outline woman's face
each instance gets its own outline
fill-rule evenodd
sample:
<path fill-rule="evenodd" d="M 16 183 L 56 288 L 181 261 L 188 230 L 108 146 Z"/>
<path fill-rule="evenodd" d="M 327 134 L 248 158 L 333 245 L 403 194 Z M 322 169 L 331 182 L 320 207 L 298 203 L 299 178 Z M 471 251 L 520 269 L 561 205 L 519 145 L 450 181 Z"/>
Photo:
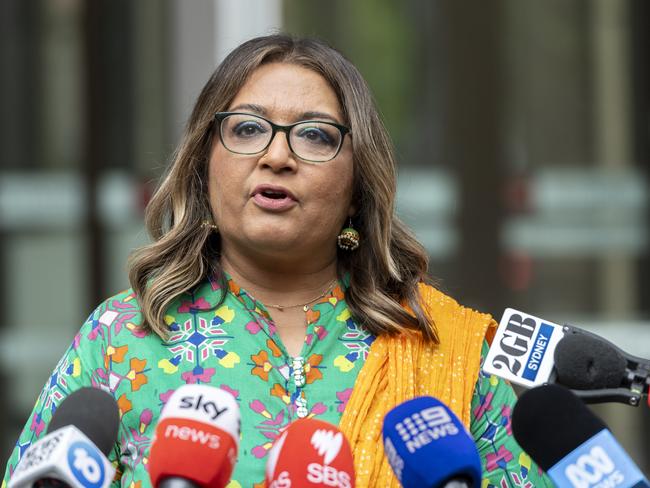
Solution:
<path fill-rule="evenodd" d="M 209 199 L 214 218 L 221 235 L 223 251 L 227 253 L 233 248 L 240 253 L 256 253 L 279 259 L 334 259 L 336 252 L 336 237 L 349 216 L 353 215 L 354 209 L 351 201 L 353 186 L 353 162 L 350 135 L 345 135 L 340 153 L 333 159 L 323 163 L 312 163 L 301 160 L 289 149 L 285 133 L 277 132 L 266 151 L 252 155 L 235 154 L 226 149 L 217 134 L 212 145 L 209 167 Z M 314 71 L 293 64 L 281 63 L 268 63 L 255 70 L 228 107 L 228 111 L 249 113 L 261 116 L 277 124 L 286 125 L 303 120 L 321 120 L 343 124 L 342 111 L 335 93 L 326 80 Z"/>

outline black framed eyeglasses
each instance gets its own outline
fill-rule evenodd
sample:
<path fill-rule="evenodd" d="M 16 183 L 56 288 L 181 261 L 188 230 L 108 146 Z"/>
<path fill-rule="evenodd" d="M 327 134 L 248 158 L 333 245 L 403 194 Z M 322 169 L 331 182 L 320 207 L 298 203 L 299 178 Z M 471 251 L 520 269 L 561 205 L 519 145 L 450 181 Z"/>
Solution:
<path fill-rule="evenodd" d="M 300 121 L 289 125 L 278 125 L 260 116 L 248 113 L 232 112 L 217 112 L 214 119 L 219 123 L 219 131 L 222 144 L 229 151 L 237 154 L 254 155 L 266 150 L 269 146 L 278 131 L 285 132 L 290 150 L 300 159 L 308 162 L 321 163 L 331 160 L 337 156 L 342 146 L 345 134 L 350 133 L 350 129 L 337 123 L 315 120 Z"/>

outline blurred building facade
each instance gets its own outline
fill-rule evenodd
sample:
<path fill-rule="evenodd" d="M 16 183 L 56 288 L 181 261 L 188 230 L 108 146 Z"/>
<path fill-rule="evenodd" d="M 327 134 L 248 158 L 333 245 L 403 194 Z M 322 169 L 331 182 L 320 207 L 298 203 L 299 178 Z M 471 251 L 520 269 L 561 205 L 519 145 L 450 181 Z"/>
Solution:
<path fill-rule="evenodd" d="M 506 306 L 595 330 L 640 357 L 650 357 L 650 259 L 648 240 L 648 164 L 650 160 L 650 4 L 641 0 L 501 0 L 493 2 L 466 2 L 454 0 L 333 0 L 325 4 L 309 0 L 90 0 L 0 0 L 0 265 L 3 271 L 0 281 L 0 382 L 8 397 L 0 423 L 0 454 L 6 459 L 41 387 L 84 319 L 101 300 L 128 286 L 125 263 L 130 250 L 148 241 L 143 226 L 143 208 L 178 141 L 192 103 L 215 66 L 231 48 L 249 37 L 279 31 L 324 38 L 348 56 L 361 70 L 373 90 L 396 146 L 399 164 L 398 212 L 431 252 L 431 273 L 445 290 L 460 301 L 499 317 Z M 643 441 L 650 431 L 650 417 L 644 407 L 607 406 L 597 408 L 637 463 L 650 474 L 650 455 Z"/>

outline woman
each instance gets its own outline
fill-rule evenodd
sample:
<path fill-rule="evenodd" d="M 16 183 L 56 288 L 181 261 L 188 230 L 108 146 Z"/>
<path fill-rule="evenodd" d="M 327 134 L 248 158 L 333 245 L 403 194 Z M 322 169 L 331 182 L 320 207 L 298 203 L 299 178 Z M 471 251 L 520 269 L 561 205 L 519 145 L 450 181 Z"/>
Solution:
<path fill-rule="evenodd" d="M 147 209 L 147 226 L 155 242 L 134 253 L 129 266 L 132 289 L 108 299 L 90 316 L 44 389 L 9 462 L 7 477 L 26 447 L 41 435 L 57 404 L 72 391 L 87 384 L 103 388 L 115 395 L 121 414 L 120 436 L 113 452 L 123 486 L 149 484 L 145 461 L 160 408 L 174 389 L 185 383 L 208 383 L 232 392 L 242 411 L 242 443 L 231 486 L 252 486 L 262 483 L 267 452 L 280 431 L 296 418 L 312 416 L 340 425 L 354 449 L 357 486 L 398 486 L 381 451 L 380 422 L 387 410 L 416 395 L 434 395 L 451 407 L 472 431 L 483 459 L 486 484 L 495 486 L 544 485 L 544 478 L 514 441 L 509 430 L 509 414 L 515 398 L 508 384 L 480 374 L 480 360 L 495 325 L 490 317 L 465 309 L 427 284 L 427 257 L 422 247 L 394 215 L 395 169 L 391 145 L 363 78 L 349 61 L 322 42 L 276 35 L 251 40 L 238 47 L 219 66 L 200 94 L 170 169 Z"/>

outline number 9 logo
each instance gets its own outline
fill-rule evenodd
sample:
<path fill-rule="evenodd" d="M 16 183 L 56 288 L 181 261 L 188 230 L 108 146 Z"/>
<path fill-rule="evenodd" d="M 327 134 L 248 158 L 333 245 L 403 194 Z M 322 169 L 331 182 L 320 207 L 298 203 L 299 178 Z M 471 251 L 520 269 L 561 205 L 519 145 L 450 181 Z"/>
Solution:
<path fill-rule="evenodd" d="M 67 456 L 69 468 L 76 479 L 84 486 L 90 488 L 101 488 L 104 483 L 105 473 L 104 464 L 101 456 L 95 446 L 86 442 L 76 441 L 69 447 Z"/>

